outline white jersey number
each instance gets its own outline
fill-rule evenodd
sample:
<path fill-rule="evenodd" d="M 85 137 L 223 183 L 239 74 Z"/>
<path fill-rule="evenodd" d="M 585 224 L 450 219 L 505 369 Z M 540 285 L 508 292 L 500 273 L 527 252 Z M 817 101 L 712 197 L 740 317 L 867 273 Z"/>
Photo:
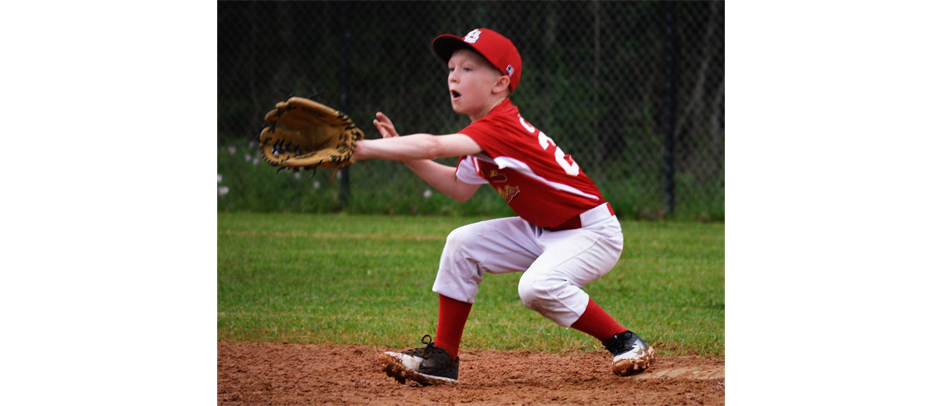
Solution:
<path fill-rule="evenodd" d="M 539 137 L 539 141 L 544 150 L 548 148 L 550 144 L 556 146 L 555 153 L 555 158 L 557 162 L 568 175 L 573 176 L 578 176 L 580 169 L 579 165 L 574 161 L 570 155 L 566 155 L 564 151 L 555 144 L 552 139 L 547 136 L 540 130 Z"/>
<path fill-rule="evenodd" d="M 566 155 L 564 151 L 555 144 L 555 142 L 541 131 L 538 134 L 539 143 L 545 151 L 551 144 L 556 147 L 555 152 L 555 157 L 556 161 L 565 172 L 567 174 L 571 176 L 578 176 L 580 169 L 579 165 L 574 161 L 570 155 Z M 526 130 L 532 133 L 537 129 L 528 123 L 520 116 L 520 123 Z"/>

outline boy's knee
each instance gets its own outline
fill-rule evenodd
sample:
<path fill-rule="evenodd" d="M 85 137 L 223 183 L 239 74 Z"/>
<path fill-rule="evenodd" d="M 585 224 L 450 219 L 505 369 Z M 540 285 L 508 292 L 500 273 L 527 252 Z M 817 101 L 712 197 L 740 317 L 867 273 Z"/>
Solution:
<path fill-rule="evenodd" d="M 445 255 L 463 250 L 461 249 L 467 250 L 470 244 L 474 241 L 472 237 L 474 233 L 467 227 L 460 227 L 453 230 L 448 234 L 443 252 Z"/>
<path fill-rule="evenodd" d="M 448 236 L 442 252 L 440 264 L 441 267 L 451 267 L 455 264 L 464 260 L 467 256 L 467 249 L 465 236 L 457 230 L 453 230 Z"/>
<path fill-rule="evenodd" d="M 566 286 L 566 281 L 554 279 L 537 279 L 529 276 L 525 273 L 521 278 L 518 285 L 518 293 L 524 305 L 529 309 L 539 311 L 546 308 L 549 304 L 558 302 L 557 297 L 559 293 Z"/>
<path fill-rule="evenodd" d="M 526 307 L 537 312 L 561 326 L 569 327 L 581 316 L 582 312 L 574 309 L 584 309 L 588 301 L 588 295 L 564 277 L 535 278 L 525 273 L 518 285 L 518 294 Z"/>

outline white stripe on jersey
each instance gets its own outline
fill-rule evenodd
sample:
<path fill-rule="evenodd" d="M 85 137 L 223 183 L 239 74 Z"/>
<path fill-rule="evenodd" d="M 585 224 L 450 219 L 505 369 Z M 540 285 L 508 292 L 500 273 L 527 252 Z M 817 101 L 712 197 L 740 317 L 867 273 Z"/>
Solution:
<path fill-rule="evenodd" d="M 460 181 L 471 184 L 480 184 L 489 183 L 480 174 L 480 169 L 477 163 L 478 159 L 491 163 L 496 164 L 500 169 L 509 168 L 549 186 L 557 190 L 584 197 L 594 200 L 600 200 L 597 196 L 585 193 L 571 186 L 564 184 L 550 181 L 534 173 L 530 167 L 524 162 L 508 157 L 500 157 L 493 159 L 482 154 L 478 154 L 473 156 L 469 156 L 461 162 L 456 174 Z M 473 175 L 468 172 L 474 171 Z M 469 160 L 474 161 L 466 163 Z"/>
<path fill-rule="evenodd" d="M 516 159 L 504 156 L 505 157 L 499 157 L 493 160 L 501 169 L 506 168 L 510 168 L 524 175 L 539 181 L 557 190 L 596 200 L 599 200 L 599 197 L 585 193 L 571 186 L 560 183 L 552 182 L 534 173 L 530 167 L 525 163 Z"/>

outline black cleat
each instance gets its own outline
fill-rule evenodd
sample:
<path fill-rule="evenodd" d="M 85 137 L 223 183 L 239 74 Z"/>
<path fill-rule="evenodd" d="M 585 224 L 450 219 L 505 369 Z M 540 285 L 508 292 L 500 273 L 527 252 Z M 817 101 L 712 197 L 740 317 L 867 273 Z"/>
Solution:
<path fill-rule="evenodd" d="M 458 372 L 458 359 L 453 360 L 446 350 L 435 346 L 430 335 L 424 335 L 422 342 L 427 346 L 410 349 L 399 352 L 386 352 L 380 355 L 380 359 L 384 364 L 383 371 L 401 383 L 405 383 L 405 380 L 412 380 L 424 386 L 431 385 L 442 385 L 457 384 Z"/>

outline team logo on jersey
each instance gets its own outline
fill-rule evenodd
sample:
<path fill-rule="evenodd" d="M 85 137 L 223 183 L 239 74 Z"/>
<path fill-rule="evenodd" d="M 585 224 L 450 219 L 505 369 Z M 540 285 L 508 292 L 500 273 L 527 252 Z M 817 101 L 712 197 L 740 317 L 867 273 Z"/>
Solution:
<path fill-rule="evenodd" d="M 481 169 L 479 173 L 483 177 L 485 177 L 488 181 L 504 199 L 506 203 L 510 203 L 520 192 L 520 188 L 517 186 L 504 185 L 500 186 L 495 184 L 500 183 L 506 183 L 508 180 L 508 176 L 495 169 Z"/>
<path fill-rule="evenodd" d="M 480 36 L 482 33 L 479 29 L 475 29 L 467 34 L 464 38 L 463 40 L 467 43 L 473 44 L 477 42 L 479 40 Z"/>
<path fill-rule="evenodd" d="M 507 177 L 506 175 L 501 173 L 496 170 L 491 170 L 488 176 L 489 181 L 496 182 L 505 182 L 507 181 Z"/>
<path fill-rule="evenodd" d="M 506 185 L 502 187 L 495 187 L 498 192 L 504 199 L 506 203 L 510 203 L 520 192 L 519 187 Z"/>

